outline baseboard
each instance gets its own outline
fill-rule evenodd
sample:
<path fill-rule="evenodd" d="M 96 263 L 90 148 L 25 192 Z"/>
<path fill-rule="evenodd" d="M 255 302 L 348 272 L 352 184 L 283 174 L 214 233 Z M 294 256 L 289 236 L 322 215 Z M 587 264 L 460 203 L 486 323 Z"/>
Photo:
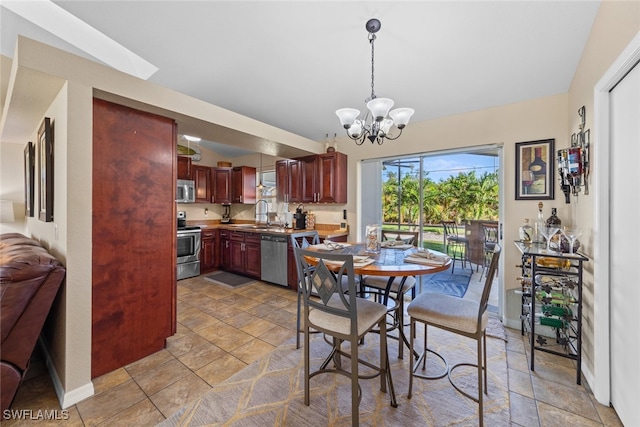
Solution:
<path fill-rule="evenodd" d="M 57 372 L 55 366 L 46 346 L 40 337 L 39 340 L 39 344 L 45 358 L 46 366 L 52 380 L 53 385 L 62 410 L 65 409 L 95 394 L 95 392 L 92 381 L 67 393 L 64 388 Z"/>

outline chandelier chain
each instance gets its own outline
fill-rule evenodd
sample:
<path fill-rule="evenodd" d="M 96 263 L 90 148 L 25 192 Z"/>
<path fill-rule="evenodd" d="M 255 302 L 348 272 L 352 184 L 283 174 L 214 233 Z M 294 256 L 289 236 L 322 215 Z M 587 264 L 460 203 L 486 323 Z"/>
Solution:
<path fill-rule="evenodd" d="M 367 101 L 371 100 L 376 98 L 374 87 L 374 42 L 376 38 L 376 34 L 370 33 L 369 38 L 371 46 L 371 97 Z"/>

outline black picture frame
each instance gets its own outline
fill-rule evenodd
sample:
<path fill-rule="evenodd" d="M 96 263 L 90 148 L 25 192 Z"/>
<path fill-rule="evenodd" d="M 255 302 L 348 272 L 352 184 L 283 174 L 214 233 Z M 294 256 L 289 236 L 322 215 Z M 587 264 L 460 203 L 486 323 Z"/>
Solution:
<path fill-rule="evenodd" d="M 25 217 L 34 217 L 35 211 L 34 203 L 35 187 L 35 146 L 30 140 L 26 145 L 24 151 L 24 167 L 25 189 Z"/>
<path fill-rule="evenodd" d="M 554 180 L 555 172 L 555 139 L 539 140 L 516 143 L 515 182 L 515 200 L 553 200 L 555 184 Z"/>
<path fill-rule="evenodd" d="M 39 220 L 47 222 L 53 221 L 53 195 L 54 185 L 53 181 L 54 173 L 54 154 L 53 127 L 50 118 L 45 117 L 38 131 L 38 152 L 39 174 Z"/>

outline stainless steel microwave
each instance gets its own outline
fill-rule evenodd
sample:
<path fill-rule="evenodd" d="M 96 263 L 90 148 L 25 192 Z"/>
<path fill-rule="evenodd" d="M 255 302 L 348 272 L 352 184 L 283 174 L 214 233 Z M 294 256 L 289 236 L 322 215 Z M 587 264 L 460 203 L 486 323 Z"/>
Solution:
<path fill-rule="evenodd" d="M 177 180 L 176 195 L 176 203 L 195 203 L 195 182 L 192 180 Z"/>

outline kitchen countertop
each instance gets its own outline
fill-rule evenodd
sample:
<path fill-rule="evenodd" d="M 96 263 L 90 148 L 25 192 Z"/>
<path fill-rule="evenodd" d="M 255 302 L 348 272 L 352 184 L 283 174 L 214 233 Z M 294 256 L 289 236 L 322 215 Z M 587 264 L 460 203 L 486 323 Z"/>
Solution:
<path fill-rule="evenodd" d="M 204 229 L 223 229 L 237 231 L 250 232 L 264 234 L 284 234 L 288 235 L 294 233 L 308 231 L 314 231 L 310 229 L 301 229 L 297 230 L 274 226 L 268 226 L 264 224 L 256 224 L 252 222 L 246 223 L 225 224 L 217 222 L 209 222 L 189 221 L 187 225 L 194 226 L 198 226 Z M 319 225 L 319 227 L 315 229 L 321 239 L 328 239 L 347 236 L 349 235 L 348 230 L 342 231 L 344 230 L 330 228 L 332 225 Z"/>

